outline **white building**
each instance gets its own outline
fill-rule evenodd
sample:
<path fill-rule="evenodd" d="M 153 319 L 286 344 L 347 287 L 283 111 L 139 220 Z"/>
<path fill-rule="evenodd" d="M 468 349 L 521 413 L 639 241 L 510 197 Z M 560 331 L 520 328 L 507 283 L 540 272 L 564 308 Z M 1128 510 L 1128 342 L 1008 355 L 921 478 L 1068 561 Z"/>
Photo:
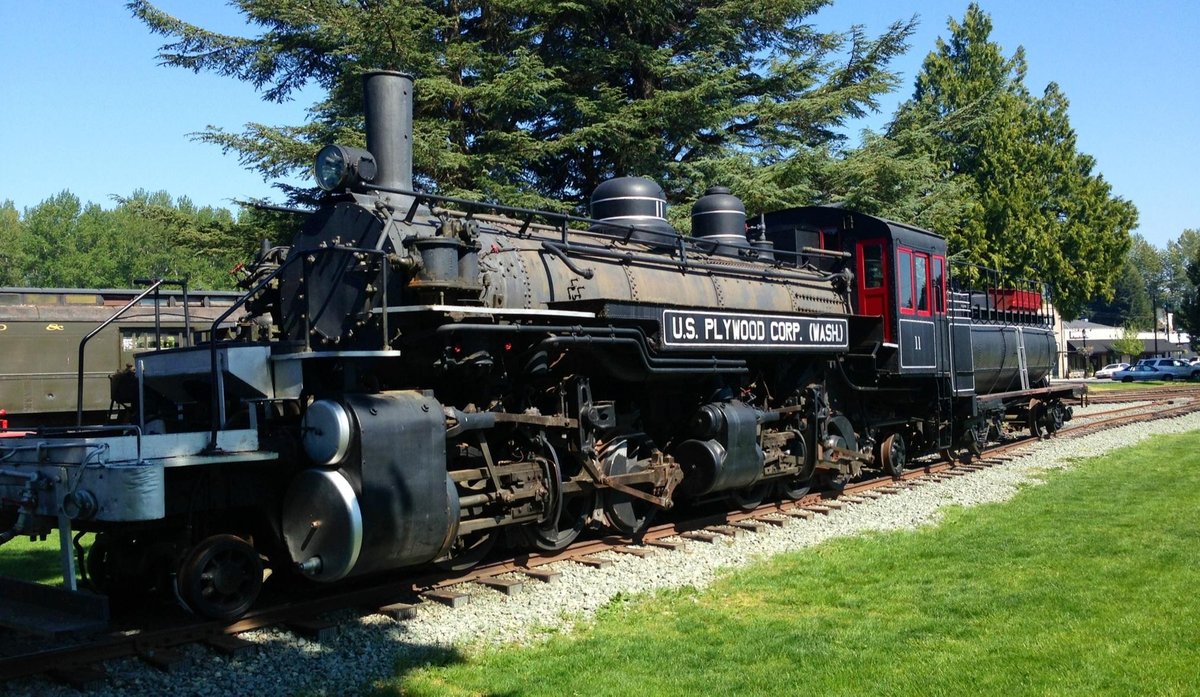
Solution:
<path fill-rule="evenodd" d="M 1161 327 L 1156 331 L 1143 331 L 1136 334 L 1142 345 L 1142 351 L 1138 355 L 1120 354 L 1112 346 L 1113 342 L 1121 339 L 1125 332 L 1124 328 L 1100 324 L 1083 319 L 1059 323 L 1059 356 L 1058 375 L 1068 377 L 1083 377 L 1086 365 L 1088 374 L 1109 363 L 1124 362 L 1134 362 L 1139 358 L 1160 356 L 1171 357 L 1191 356 L 1190 337 L 1187 333 L 1174 330 L 1172 313 L 1166 317 L 1166 328 Z"/>

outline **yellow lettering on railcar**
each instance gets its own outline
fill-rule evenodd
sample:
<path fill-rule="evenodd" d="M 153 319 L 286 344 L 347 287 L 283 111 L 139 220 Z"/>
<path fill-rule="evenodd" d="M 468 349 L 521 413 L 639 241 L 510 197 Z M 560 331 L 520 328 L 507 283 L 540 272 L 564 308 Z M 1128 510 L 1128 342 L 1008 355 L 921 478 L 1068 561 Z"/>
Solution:
<path fill-rule="evenodd" d="M 51 323 L 46 326 L 46 331 L 64 331 L 64 326 L 60 324 L 55 323 Z"/>

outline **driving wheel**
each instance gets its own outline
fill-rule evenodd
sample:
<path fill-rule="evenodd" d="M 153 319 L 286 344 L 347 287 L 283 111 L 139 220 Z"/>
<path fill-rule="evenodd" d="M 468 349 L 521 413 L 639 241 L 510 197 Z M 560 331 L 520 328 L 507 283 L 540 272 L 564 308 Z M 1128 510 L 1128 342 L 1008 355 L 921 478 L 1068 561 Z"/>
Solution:
<path fill-rule="evenodd" d="M 513 538 L 516 543 L 523 546 L 531 547 L 543 552 L 557 552 L 564 549 L 577 539 L 586 525 L 595 505 L 594 492 L 590 491 L 564 495 L 557 521 L 548 521 L 541 525 L 531 525 L 518 527 L 512 530 Z"/>
<path fill-rule="evenodd" d="M 726 495 L 726 499 L 735 507 L 743 511 L 752 511 L 759 507 L 771 491 L 772 483 L 768 482 L 761 482 L 748 487 L 729 491 Z"/>

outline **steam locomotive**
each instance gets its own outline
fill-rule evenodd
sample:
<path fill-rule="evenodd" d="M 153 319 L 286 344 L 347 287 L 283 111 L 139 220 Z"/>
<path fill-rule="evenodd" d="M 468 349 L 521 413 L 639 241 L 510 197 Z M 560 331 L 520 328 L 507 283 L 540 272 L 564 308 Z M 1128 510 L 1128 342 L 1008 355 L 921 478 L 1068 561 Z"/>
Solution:
<path fill-rule="evenodd" d="M 59 530 L 68 587 L 81 575 L 103 593 L 162 590 L 204 617 L 231 618 L 246 612 L 260 592 L 265 569 L 319 584 L 427 563 L 462 569 L 478 562 L 498 540 L 538 550 L 561 550 L 592 524 L 635 536 L 658 510 L 714 500 L 749 509 L 769 496 L 793 497 L 872 470 L 898 475 L 915 455 L 976 453 L 989 435 L 1014 424 L 1048 436 L 1061 426 L 1081 388 L 1048 383 L 1056 349 L 1050 314 L 1037 288 L 1000 287 L 971 292 L 951 285 L 945 239 L 921 229 L 834 207 L 795 208 L 752 216 L 728 189 L 711 187 L 692 209 L 692 236 L 682 236 L 667 222 L 664 191 L 648 178 L 624 177 L 604 182 L 592 193 L 589 219 L 415 193 L 411 173 L 411 76 L 376 71 L 364 77 L 367 148 L 328 145 L 318 154 L 314 174 L 327 195 L 287 246 L 264 247 L 245 282 L 246 294 L 212 325 L 244 311 L 240 337 L 138 354 L 131 384 L 133 423 L 52 430 L 0 441 L 0 541 Z M 89 551 L 71 550 L 73 530 L 97 533 Z"/>

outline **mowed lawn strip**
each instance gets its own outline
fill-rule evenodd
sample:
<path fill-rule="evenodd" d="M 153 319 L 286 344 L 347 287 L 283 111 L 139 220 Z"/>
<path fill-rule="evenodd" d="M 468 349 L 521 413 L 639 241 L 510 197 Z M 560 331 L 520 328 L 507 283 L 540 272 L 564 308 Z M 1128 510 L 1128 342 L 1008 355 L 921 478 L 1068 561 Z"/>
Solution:
<path fill-rule="evenodd" d="M 917 530 L 841 540 L 764 562 L 731 574 L 703 592 L 684 590 L 615 601 L 579 630 L 532 646 L 496 648 L 460 663 L 419 668 L 403 666 L 384 694 L 439 695 L 578 695 L 865 694 L 883 695 L 1044 694 L 1199 694 L 1200 685 L 1200 433 L 1163 438 L 1083 463 L 1071 472 L 1052 472 L 1046 485 L 1026 489 L 1006 503 L 950 511 L 941 524 Z"/>

